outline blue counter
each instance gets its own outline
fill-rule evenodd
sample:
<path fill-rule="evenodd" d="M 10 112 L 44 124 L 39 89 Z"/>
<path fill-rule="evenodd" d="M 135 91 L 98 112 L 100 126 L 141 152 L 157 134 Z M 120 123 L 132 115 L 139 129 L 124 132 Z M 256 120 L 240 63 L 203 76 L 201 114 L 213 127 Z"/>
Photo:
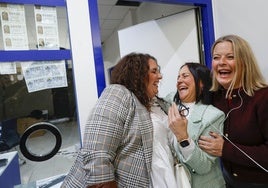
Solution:
<path fill-rule="evenodd" d="M 0 168 L 0 187 L 3 188 L 12 188 L 16 185 L 17 185 L 21 184 L 20 171 L 19 166 L 19 162 L 18 155 L 17 151 L 12 151 L 14 152 L 11 152 L 0 154 L 0 159 L 8 159 L 7 164 L 1 167 Z"/>

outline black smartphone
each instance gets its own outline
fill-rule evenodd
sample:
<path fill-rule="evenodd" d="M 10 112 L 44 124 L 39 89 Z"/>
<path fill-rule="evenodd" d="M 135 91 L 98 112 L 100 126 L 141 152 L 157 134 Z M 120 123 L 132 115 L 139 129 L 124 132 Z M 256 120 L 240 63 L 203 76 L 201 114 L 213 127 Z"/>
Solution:
<path fill-rule="evenodd" d="M 7 164 L 8 160 L 9 159 L 3 158 L 5 159 L 0 159 L 0 167 L 5 166 Z"/>

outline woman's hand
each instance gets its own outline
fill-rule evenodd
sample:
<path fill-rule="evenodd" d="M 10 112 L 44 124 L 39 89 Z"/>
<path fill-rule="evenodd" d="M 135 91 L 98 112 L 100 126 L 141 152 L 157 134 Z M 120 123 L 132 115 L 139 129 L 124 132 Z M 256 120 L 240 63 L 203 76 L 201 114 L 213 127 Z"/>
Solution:
<path fill-rule="evenodd" d="M 175 103 L 172 103 L 172 105 L 169 109 L 168 116 L 169 127 L 176 137 L 178 142 L 182 141 L 183 140 L 188 139 L 187 124 L 188 121 L 187 120 L 185 117 L 181 116 Z"/>
<path fill-rule="evenodd" d="M 222 136 L 216 133 L 212 132 L 210 132 L 210 136 L 200 136 L 198 143 L 200 148 L 207 153 L 214 156 L 220 157 L 222 156 L 222 152 L 223 148 L 224 140 Z"/>

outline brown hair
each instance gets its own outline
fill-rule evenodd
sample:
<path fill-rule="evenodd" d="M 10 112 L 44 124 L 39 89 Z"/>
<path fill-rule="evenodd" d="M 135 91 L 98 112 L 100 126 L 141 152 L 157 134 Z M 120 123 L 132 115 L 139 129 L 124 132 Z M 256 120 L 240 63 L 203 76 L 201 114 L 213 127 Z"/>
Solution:
<path fill-rule="evenodd" d="M 247 41 L 246 41 L 242 38 L 236 35 L 228 35 L 221 37 L 215 41 L 213 45 L 211 51 L 213 57 L 213 53 L 215 46 L 219 43 L 224 42 L 226 41 L 231 43 L 233 47 L 234 57 L 235 63 L 236 61 L 236 66 L 234 78 L 231 83 L 227 91 L 226 96 L 227 97 L 228 97 L 234 88 L 235 83 L 239 81 L 240 81 L 240 84 L 247 95 L 252 96 L 254 95 L 254 91 L 259 89 L 262 88 L 267 87 L 267 85 L 259 69 L 257 61 L 251 48 Z M 215 77 L 214 73 L 213 76 L 211 91 L 216 91 L 220 88 L 220 84 L 218 82 Z"/>
<path fill-rule="evenodd" d="M 148 110 L 150 110 L 150 99 L 147 93 L 147 89 L 149 78 L 149 73 L 148 75 L 149 69 L 149 59 L 153 59 L 157 62 L 156 58 L 148 54 L 136 53 L 130 53 L 122 58 L 116 65 L 113 69 L 111 75 L 111 79 L 110 83 L 113 84 L 119 84 L 123 85 L 128 89 L 135 94 L 135 95 L 139 100 L 147 109 Z"/>

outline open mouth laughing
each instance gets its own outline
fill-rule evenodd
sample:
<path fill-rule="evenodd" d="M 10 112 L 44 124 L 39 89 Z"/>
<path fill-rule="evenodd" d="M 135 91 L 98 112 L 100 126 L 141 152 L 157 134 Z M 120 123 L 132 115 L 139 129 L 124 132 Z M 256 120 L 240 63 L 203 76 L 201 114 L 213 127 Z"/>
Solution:
<path fill-rule="evenodd" d="M 229 76 L 232 72 L 232 71 L 224 69 L 220 70 L 219 69 L 218 74 L 223 77 Z"/>

